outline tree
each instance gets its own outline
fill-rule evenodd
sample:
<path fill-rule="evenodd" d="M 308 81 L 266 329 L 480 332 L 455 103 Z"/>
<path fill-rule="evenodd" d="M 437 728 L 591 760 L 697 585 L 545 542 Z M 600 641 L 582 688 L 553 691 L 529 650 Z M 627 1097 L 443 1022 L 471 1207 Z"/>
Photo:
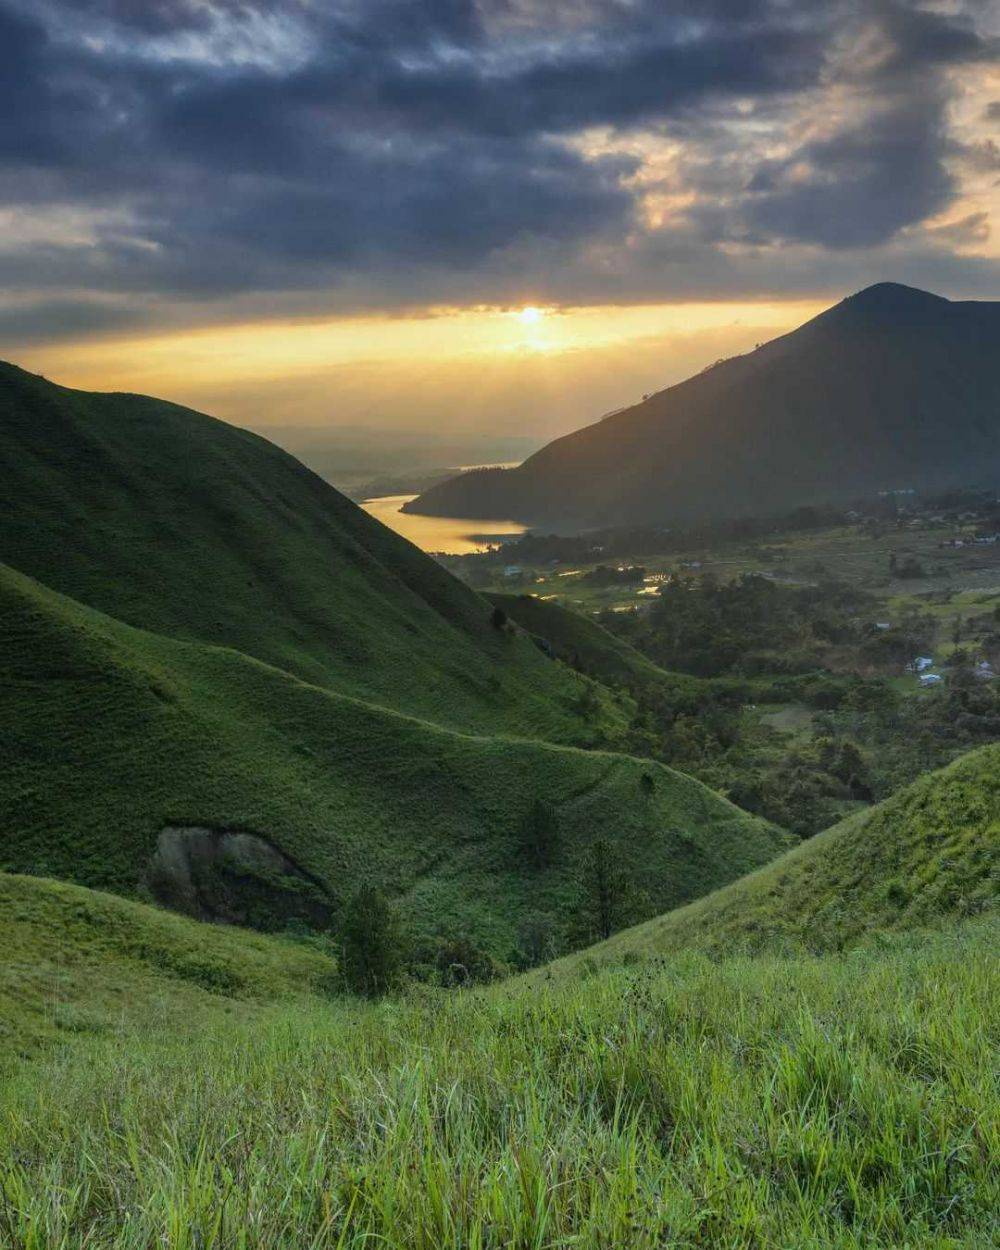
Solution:
<path fill-rule="evenodd" d="M 541 800 L 536 800 L 529 811 L 522 829 L 521 845 L 524 856 L 531 865 L 538 869 L 550 866 L 556 855 L 559 844 L 559 830 L 555 809 L 549 804 Z"/>
<path fill-rule="evenodd" d="M 523 967 L 534 967 L 552 959 L 556 953 L 556 927 L 552 915 L 546 912 L 536 911 L 527 914 L 519 924 L 517 934 L 517 962 Z"/>
<path fill-rule="evenodd" d="M 370 886 L 362 886 L 346 907 L 341 933 L 341 972 L 345 985 L 354 992 L 371 998 L 389 992 L 399 982 L 402 958 L 402 945 L 397 917 L 390 903 L 380 891 Z"/>
<path fill-rule="evenodd" d="M 582 684 L 576 699 L 576 708 L 580 716 L 591 720 L 598 712 L 601 706 L 595 683 L 584 677 L 580 679 Z"/>
<path fill-rule="evenodd" d="M 580 876 L 580 891 L 576 914 L 576 927 L 580 938 L 585 941 L 605 939 L 618 929 L 630 923 L 633 894 L 631 883 L 613 846 L 605 838 L 600 838 L 591 844 L 583 859 Z"/>

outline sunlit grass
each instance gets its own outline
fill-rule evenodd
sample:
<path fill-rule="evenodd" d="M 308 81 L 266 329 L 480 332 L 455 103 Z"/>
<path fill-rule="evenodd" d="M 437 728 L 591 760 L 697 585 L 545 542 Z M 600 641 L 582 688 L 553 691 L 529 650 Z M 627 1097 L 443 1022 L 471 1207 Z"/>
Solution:
<path fill-rule="evenodd" d="M 310 1247 L 636 1247 L 984 1247 L 995 1243 L 1000 1196 L 997 1070 L 1000 990 L 995 919 L 945 935 L 903 939 L 838 957 L 712 961 L 688 955 L 523 992 L 517 986 L 479 995 L 429 993 L 367 1009 L 334 1000 L 304 1008 L 273 1008 L 255 1021 L 221 1019 L 193 1040 L 124 1038 L 25 1069 L 0 1095 L 0 1243 L 23 1250 Z"/>

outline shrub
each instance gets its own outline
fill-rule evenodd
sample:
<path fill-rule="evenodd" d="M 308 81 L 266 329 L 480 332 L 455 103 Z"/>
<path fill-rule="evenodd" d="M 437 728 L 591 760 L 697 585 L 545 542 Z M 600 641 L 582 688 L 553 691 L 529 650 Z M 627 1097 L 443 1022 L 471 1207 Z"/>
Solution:
<path fill-rule="evenodd" d="M 518 928 L 516 957 L 518 964 L 525 968 L 537 966 L 553 959 L 557 953 L 557 938 L 555 920 L 550 913 L 538 911 L 530 913 L 523 918 Z"/>
<path fill-rule="evenodd" d="M 453 988 L 476 984 L 486 984 L 502 977 L 510 970 L 465 935 L 439 938 L 433 957 L 433 964 L 439 982 L 442 986 Z"/>

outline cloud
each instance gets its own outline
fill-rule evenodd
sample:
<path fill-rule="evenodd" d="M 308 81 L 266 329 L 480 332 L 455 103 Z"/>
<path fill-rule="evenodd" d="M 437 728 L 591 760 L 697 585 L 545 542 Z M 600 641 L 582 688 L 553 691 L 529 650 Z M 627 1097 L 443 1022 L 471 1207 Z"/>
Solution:
<path fill-rule="evenodd" d="M 109 304 L 90 298 L 44 299 L 0 308 L 0 341 L 21 346 L 48 342 L 53 339 L 70 338 L 75 340 L 105 335 L 113 331 L 136 330 L 156 323 L 150 310 L 142 307 Z"/>
<path fill-rule="evenodd" d="M 975 22 L 977 9 L 932 10 L 910 0 L 675 0 L 336 0 L 321 5 L 292 0 L 0 0 L 0 195 L 14 211 L 90 214 L 100 223 L 88 240 L 35 239 L 0 250 L 0 282 L 15 291 L 77 289 L 106 301 L 120 295 L 125 319 L 144 293 L 223 303 L 254 296 L 302 307 L 503 300 L 529 288 L 555 299 L 668 297 L 675 289 L 736 290 L 741 282 L 797 285 L 798 276 L 774 273 L 774 248 L 805 249 L 802 274 L 822 272 L 822 253 L 896 254 L 902 240 L 916 258 L 988 238 L 988 222 L 951 234 L 938 223 L 962 193 L 960 162 L 990 152 L 988 134 L 956 136 L 949 111 L 958 73 L 997 54 Z M 53 334 L 73 330 L 72 315 L 53 317 Z M 672 153 L 657 175 L 657 144 Z M 670 211 L 649 211 L 654 197 Z"/>
<path fill-rule="evenodd" d="M 967 246 L 986 243 L 991 235 L 988 213 L 981 211 L 969 214 L 957 220 L 928 227 L 928 233 L 935 238 L 956 246 Z"/>

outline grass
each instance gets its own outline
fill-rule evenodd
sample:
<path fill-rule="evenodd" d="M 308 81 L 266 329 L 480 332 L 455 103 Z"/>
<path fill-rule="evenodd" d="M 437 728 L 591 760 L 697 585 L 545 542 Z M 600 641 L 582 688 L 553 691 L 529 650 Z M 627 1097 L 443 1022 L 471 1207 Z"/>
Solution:
<path fill-rule="evenodd" d="M 775 948 L 835 950 L 857 943 L 868 933 L 901 931 L 995 908 L 1000 898 L 1000 746 L 993 745 L 969 753 L 942 770 L 927 775 L 874 808 L 856 814 L 807 841 L 752 874 L 688 906 L 613 936 L 608 942 L 554 965 L 561 972 L 572 972 L 582 960 L 615 962 L 695 947 L 718 952 Z"/>
<path fill-rule="evenodd" d="M 141 396 L 87 394 L 0 364 L 0 562 L 0 740 L 6 765 L 0 779 L 0 869 L 61 878 L 141 897 L 158 836 L 167 825 L 247 832 L 266 838 L 316 879 L 336 910 L 360 883 L 375 880 L 396 897 L 415 938 L 465 935 L 506 959 L 524 915 L 544 910 L 561 930 L 575 896 L 577 861 L 598 834 L 616 840 L 637 875 L 651 878 L 647 913 L 671 907 L 754 867 L 783 847 L 783 836 L 683 777 L 655 765 L 588 748 L 613 748 L 626 734 L 630 700 L 546 657 L 521 630 L 492 623 L 493 606 L 264 439 L 186 409 Z M 532 804 L 540 798 L 558 811 L 563 855 L 545 872 L 529 869 L 520 844 Z M 254 923 L 281 928 L 285 904 L 253 909 Z"/>
<path fill-rule="evenodd" d="M 167 825 L 248 831 L 267 838 L 320 882 L 337 909 L 360 883 L 377 881 L 395 898 L 415 939 L 464 933 L 502 959 L 510 955 L 521 919 L 530 912 L 549 912 L 558 926 L 575 900 L 579 858 L 597 835 L 613 840 L 648 893 L 647 915 L 689 900 L 761 864 L 785 847 L 786 837 L 689 778 L 646 760 L 511 737 L 462 733 L 315 686 L 232 650 L 170 639 L 123 625 L 45 589 L 19 574 L 0 569 L 0 623 L 5 679 L 0 685 L 0 740 L 3 746 L 1 869 L 74 880 L 123 893 L 140 894 L 159 833 Z M 541 798 L 555 809 L 561 845 L 550 868 L 533 868 L 522 844 L 533 803 Z M 277 897 L 269 925 L 283 924 Z"/>
<path fill-rule="evenodd" d="M 395 999 L 369 1006 L 331 994 L 332 963 L 320 952 L 268 937 L 215 928 L 63 884 L 0 876 L 7 956 L 0 1025 L 32 1061 L 15 1065 L 0 1086 L 0 1243 L 15 1250 L 209 1250 L 387 1246 L 399 1250 L 716 1247 L 728 1250 L 981 1250 L 1000 1236 L 1000 962 L 1000 916 L 995 909 L 999 748 L 985 748 L 722 892 L 529 977 L 477 992 L 414 988 Z"/>
<path fill-rule="evenodd" d="M 0 362 L 0 470 L 5 485 L 0 507 L 0 559 L 48 587 L 131 625 L 170 637 L 230 647 L 318 685 L 449 726 L 477 732 L 503 732 L 573 743 L 590 743 L 596 729 L 574 707 L 581 683 L 546 659 L 528 640 L 492 628 L 491 605 L 425 555 L 377 522 L 284 451 L 253 434 L 176 405 L 139 395 L 93 394 L 64 388 Z M 598 727 L 614 733 L 624 718 L 612 701 L 598 697 Z"/>
<path fill-rule="evenodd" d="M 199 924 L 129 899 L 47 879 L 0 874 L 0 1245 L 6 1250 L 219 1250 L 381 1246 L 407 1250 L 716 1247 L 737 1250 L 978 1250 L 999 1240 L 1000 921 L 994 909 L 1000 870 L 1000 746 L 981 750 L 769 864 L 788 839 L 671 769 L 596 748 L 623 734 L 630 705 L 546 658 L 520 630 L 492 626 L 492 607 L 266 442 L 197 414 L 140 397 L 81 395 L 0 366 L 0 560 L 0 750 L 0 865 L 142 895 L 156 838 L 167 824 L 257 833 L 283 850 L 337 908 L 358 883 L 380 882 L 396 899 L 412 938 L 464 934 L 503 957 L 529 915 L 563 917 L 573 902 L 579 860 L 596 836 L 608 838 L 660 917 L 529 977 L 481 992 L 444 993 L 421 985 L 376 1006 L 341 998 L 327 944 Z M 598 627 L 540 601 L 504 601 L 514 619 L 602 681 L 682 704 L 702 683 L 664 673 Z M 551 865 L 532 868 L 523 835 L 538 799 L 554 808 L 559 837 Z M 264 927 L 285 921 L 277 902 Z"/>
<path fill-rule="evenodd" d="M 761 708 L 761 719 L 763 723 L 780 732 L 790 735 L 793 739 L 801 741 L 808 740 L 816 715 L 815 711 L 802 704 L 789 704 L 772 707 L 765 706 Z"/>
<path fill-rule="evenodd" d="M 703 705 L 710 692 L 728 688 L 725 681 L 709 681 L 686 674 L 665 671 L 625 641 L 617 637 L 594 620 L 555 601 L 544 600 L 534 595 L 492 594 L 488 596 L 525 630 L 545 642 L 560 659 L 606 685 L 627 690 L 662 705 L 680 710 L 696 710 Z"/>
<path fill-rule="evenodd" d="M 398 1250 L 586 1247 L 848 1250 L 982 1250 L 998 1238 L 1000 1127 L 997 1087 L 1000 989 L 996 922 L 982 920 L 950 932 L 891 941 L 838 956 L 712 960 L 697 954 L 570 979 L 539 992 L 425 993 L 374 1007 L 326 1004 L 266 1007 L 253 1019 L 218 1015 L 192 1036 L 120 1036 L 114 1045 L 93 1045 L 82 1064 L 74 1047 L 25 1068 L 0 1090 L 0 1240 L 12 1250 L 216 1250 L 382 1246 Z"/>
<path fill-rule="evenodd" d="M 149 1036 L 171 1036 L 178 1045 L 211 1023 L 236 1015 L 251 1020 L 264 1003 L 327 992 L 337 973 L 332 958 L 311 947 L 226 927 L 205 925 L 165 911 L 66 883 L 0 873 L 0 930 L 4 957 L 0 963 L 0 1073 L 60 1043 L 72 1043 L 75 1063 L 81 1063 L 80 1046 L 141 1028 Z"/>

